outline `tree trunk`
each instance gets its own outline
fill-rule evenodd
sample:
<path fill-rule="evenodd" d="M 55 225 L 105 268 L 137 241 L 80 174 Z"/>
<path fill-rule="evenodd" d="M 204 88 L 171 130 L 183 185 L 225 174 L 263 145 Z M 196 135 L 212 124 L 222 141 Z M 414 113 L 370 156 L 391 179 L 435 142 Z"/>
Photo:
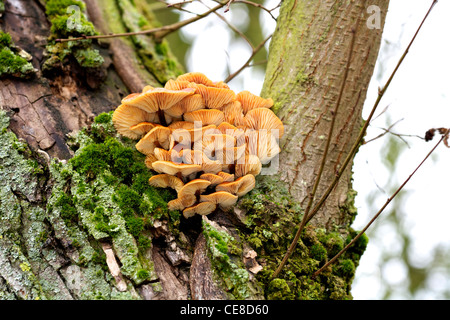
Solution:
<path fill-rule="evenodd" d="M 0 299 L 346 299 L 351 297 L 350 287 L 358 261 L 365 247 L 364 238 L 319 277 L 311 280 L 311 274 L 344 246 L 353 232 L 349 226 L 356 213 L 352 205 L 351 168 L 347 170 L 320 214 L 304 232 L 292 257 L 277 279 L 271 277 L 293 237 L 293 232 L 301 217 L 320 164 L 334 106 L 338 97 L 352 40 L 352 28 L 356 30 L 351 63 L 327 161 L 318 190 L 319 197 L 353 145 L 361 124 L 361 110 L 378 51 L 388 0 L 373 1 L 381 8 L 381 29 L 366 28 L 367 12 L 361 1 L 348 2 L 284 0 L 270 48 L 268 67 L 262 95 L 275 99 L 274 109 L 286 126 L 276 175 L 258 177 L 255 190 L 243 197 L 235 208 L 229 212 L 218 211 L 202 218 L 198 216 L 187 220 L 178 213 L 167 211 L 167 201 L 174 197 L 170 190 L 156 190 L 145 183 L 152 173 L 142 167 L 143 157 L 135 151 L 134 142 L 117 136 L 111 124 L 111 111 L 118 106 L 122 97 L 131 92 L 139 92 L 146 84 L 157 86 L 183 72 L 165 43 L 155 42 L 148 36 L 114 38 L 96 43 L 86 42 L 60 59 L 62 52 L 55 53 L 54 41 L 54 22 L 45 9 L 50 1 L 30 1 L 12 0 L 6 2 L 0 26 L 3 31 L 10 33 L 15 44 L 30 54 L 37 74 L 28 79 L 7 76 L 0 81 L 0 219 Z M 143 0 L 86 0 L 85 14 L 100 33 L 134 31 L 158 26 Z M 97 49 L 104 60 L 101 65 L 86 66 L 80 52 Z"/>

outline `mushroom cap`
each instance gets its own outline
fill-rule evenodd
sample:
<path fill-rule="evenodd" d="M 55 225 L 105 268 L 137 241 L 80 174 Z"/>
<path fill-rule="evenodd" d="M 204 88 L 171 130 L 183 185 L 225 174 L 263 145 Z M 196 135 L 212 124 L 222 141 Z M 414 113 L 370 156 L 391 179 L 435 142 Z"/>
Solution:
<path fill-rule="evenodd" d="M 223 122 L 217 126 L 217 129 L 223 134 L 227 134 L 231 135 L 237 128 L 232 124 L 228 122 Z"/>
<path fill-rule="evenodd" d="M 205 134 L 202 140 L 202 150 L 210 159 L 214 159 L 219 160 L 223 163 L 232 163 L 226 160 L 234 161 L 232 159 L 233 153 L 233 149 L 236 143 L 235 137 L 229 135 L 223 134 Z M 231 159 L 228 158 L 231 154 Z"/>
<path fill-rule="evenodd" d="M 235 180 L 240 182 L 240 185 L 236 194 L 239 197 L 241 197 L 250 191 L 254 188 L 256 184 L 256 180 L 254 175 L 252 174 L 248 174 L 244 176 L 237 179 L 238 180 Z"/>
<path fill-rule="evenodd" d="M 222 166 L 221 162 L 217 160 L 213 160 L 207 157 L 203 151 L 195 149 L 193 150 L 188 149 L 184 149 L 178 153 L 182 159 L 183 163 L 191 163 L 196 164 L 201 166 L 201 171 L 205 173 L 211 173 L 215 174 L 222 170 Z"/>
<path fill-rule="evenodd" d="M 245 114 L 250 110 L 257 108 L 270 108 L 272 107 L 274 102 L 271 98 L 265 99 L 256 95 L 255 95 L 250 92 L 245 90 L 246 91 L 239 92 L 236 96 L 236 100 L 240 102 L 243 109 L 244 114 Z"/>
<path fill-rule="evenodd" d="M 181 80 L 177 80 L 169 79 L 164 86 L 165 89 L 172 90 L 181 90 L 185 89 L 189 87 L 190 81 Z"/>
<path fill-rule="evenodd" d="M 150 113 L 154 113 L 160 110 L 165 110 L 170 108 L 174 105 L 179 102 L 184 98 L 195 93 L 195 88 L 187 88 L 180 90 L 170 90 L 163 88 L 154 88 L 139 94 L 131 94 L 126 97 L 122 100 L 122 104 L 127 104 L 141 109 Z"/>
<path fill-rule="evenodd" d="M 221 171 L 216 174 L 221 177 L 222 177 L 224 182 L 229 182 L 234 181 L 234 174 L 232 174 L 225 172 L 223 172 Z"/>
<path fill-rule="evenodd" d="M 158 160 L 155 156 L 154 154 L 149 154 L 148 156 L 147 154 L 144 162 L 147 168 L 152 169 L 154 168 L 152 166 L 153 162 L 154 162 Z"/>
<path fill-rule="evenodd" d="M 211 202 L 201 202 L 191 207 L 187 208 L 183 210 L 183 215 L 185 218 L 189 218 L 195 215 L 196 214 L 202 215 L 206 215 L 212 212 L 216 209 L 217 205 Z"/>
<path fill-rule="evenodd" d="M 248 129 L 246 133 L 247 151 L 246 149 L 247 154 L 257 155 L 260 160 L 262 164 L 266 164 L 270 162 L 272 158 L 276 156 L 281 150 L 278 144 L 277 140 L 270 130 L 261 129 L 259 130 Z"/>
<path fill-rule="evenodd" d="M 224 181 L 223 177 L 220 176 L 216 174 L 210 173 L 205 173 L 199 176 L 200 179 L 203 179 L 208 181 L 211 182 L 210 186 L 215 186 L 222 183 Z"/>
<path fill-rule="evenodd" d="M 278 134 L 276 135 L 279 139 L 283 136 L 284 132 L 284 127 L 282 122 L 270 109 L 264 108 L 255 108 L 257 109 L 252 109 L 247 112 L 245 116 L 246 122 L 246 127 L 257 130 L 262 129 L 270 130 L 275 136 L 275 130 L 278 130 Z"/>
<path fill-rule="evenodd" d="M 205 108 L 205 104 L 201 95 L 199 94 L 195 94 L 186 97 L 168 109 L 167 108 L 164 112 L 173 117 L 181 117 L 185 113 L 194 111 Z"/>
<path fill-rule="evenodd" d="M 219 191 L 206 195 L 201 195 L 200 198 L 200 202 L 211 202 L 219 205 L 223 208 L 227 208 L 232 206 L 237 203 L 238 197 L 227 192 L 223 191 Z"/>
<path fill-rule="evenodd" d="M 183 197 L 179 197 L 175 199 L 168 202 L 168 209 L 171 210 L 182 210 L 187 207 L 194 205 L 197 200 L 197 196 L 193 195 L 190 194 Z"/>
<path fill-rule="evenodd" d="M 177 198 L 168 202 L 168 208 L 171 210 L 181 210 L 187 207 L 194 205 L 201 193 L 211 184 L 209 181 L 200 179 L 194 179 L 187 183 L 179 189 Z"/>
<path fill-rule="evenodd" d="M 118 133 L 131 139 L 137 139 L 143 135 L 130 129 L 132 127 L 145 122 L 153 122 L 155 119 L 153 115 L 139 108 L 130 105 L 122 104 L 118 107 L 117 107 L 113 114 L 112 121 L 114 126 Z"/>
<path fill-rule="evenodd" d="M 184 81 L 193 82 L 197 84 L 202 84 L 208 86 L 214 86 L 214 82 L 210 80 L 207 76 L 202 73 L 198 72 L 189 72 L 191 73 L 186 73 L 177 77 L 176 81 Z"/>
<path fill-rule="evenodd" d="M 217 126 L 221 123 L 224 122 L 224 114 L 222 111 L 215 109 L 201 109 L 194 111 L 188 112 L 183 115 L 184 120 L 186 121 L 193 122 L 197 121 L 201 122 L 202 126 L 210 125 L 213 124 Z"/>
<path fill-rule="evenodd" d="M 224 191 L 232 194 L 235 195 L 238 191 L 240 185 L 240 181 L 236 180 L 237 181 L 225 182 L 224 182 L 216 186 L 216 191 Z"/>
<path fill-rule="evenodd" d="M 229 89 L 229 86 L 223 81 L 216 81 L 218 82 L 213 82 L 213 86 L 219 88 L 224 88 Z"/>
<path fill-rule="evenodd" d="M 185 121 L 181 120 L 183 121 L 177 121 L 173 122 L 167 126 L 172 129 L 186 129 L 186 130 L 190 129 L 194 129 L 194 125 L 195 126 L 193 122 Z"/>
<path fill-rule="evenodd" d="M 178 163 L 180 162 L 179 159 L 178 152 L 177 152 L 174 150 L 168 150 L 161 148 L 155 147 L 154 150 L 154 155 L 156 159 L 155 161 L 170 161 Z"/>
<path fill-rule="evenodd" d="M 192 164 L 182 164 L 184 163 L 179 164 L 169 161 L 161 161 L 159 160 L 152 163 L 153 170 L 154 170 L 160 173 L 165 173 L 173 175 L 181 174 L 183 176 L 187 176 L 191 174 L 202 170 L 200 165 Z"/>
<path fill-rule="evenodd" d="M 240 102 L 236 100 L 229 103 L 222 108 L 222 110 L 224 113 L 225 121 L 235 126 L 245 126 L 246 124 L 246 118 L 245 120 L 243 109 Z"/>
<path fill-rule="evenodd" d="M 225 191 L 238 196 L 239 197 L 243 196 L 255 187 L 255 179 L 254 175 L 250 174 L 248 174 L 244 176 L 239 178 L 234 181 L 230 182 L 224 182 L 216 186 L 216 191 Z"/>
<path fill-rule="evenodd" d="M 183 181 L 177 177 L 172 175 L 166 174 L 157 174 L 159 175 L 152 176 L 149 180 L 149 184 L 154 187 L 165 188 L 169 187 L 179 192 L 180 190 L 184 185 Z"/>
<path fill-rule="evenodd" d="M 207 187 L 211 185 L 211 182 L 207 180 L 199 179 L 194 179 L 185 184 L 179 191 L 178 193 L 178 197 L 183 197 L 187 195 L 193 195 L 200 196 L 201 193 L 205 191 Z"/>
<path fill-rule="evenodd" d="M 195 88 L 197 93 L 201 95 L 204 101 L 207 108 L 214 109 L 222 109 L 226 105 L 234 100 L 236 95 L 234 91 L 230 89 L 224 88 L 218 88 L 201 84 L 191 83 L 188 87 Z"/>
<path fill-rule="evenodd" d="M 172 139 L 174 143 L 180 143 L 186 146 L 190 146 L 192 142 L 193 143 L 203 138 L 205 134 L 212 131 L 213 133 L 216 128 L 214 124 L 208 125 L 201 127 L 195 127 L 191 129 L 186 129 L 180 128 L 172 130 Z"/>
<path fill-rule="evenodd" d="M 229 165 L 233 164 L 244 155 L 247 149 L 245 144 L 238 147 L 224 147 L 224 148 L 220 150 L 215 152 L 215 156 L 214 158 L 224 165 Z"/>
<path fill-rule="evenodd" d="M 248 155 L 248 154 L 238 159 L 238 160 L 235 166 L 235 177 L 239 178 L 244 176 L 248 174 L 257 175 L 261 172 L 262 166 L 261 162 L 258 157 L 259 156 L 253 155 Z"/>
<path fill-rule="evenodd" d="M 159 124 L 148 122 L 142 122 L 140 123 L 130 127 L 130 130 L 134 132 L 140 136 L 141 137 L 143 136 L 152 129 L 157 126 L 162 126 Z"/>
<path fill-rule="evenodd" d="M 139 140 L 135 147 L 140 152 L 146 155 L 154 153 L 154 147 L 161 147 L 165 149 L 168 149 L 170 145 L 171 129 L 163 126 L 156 126 L 149 131 L 146 135 Z"/>
<path fill-rule="evenodd" d="M 142 90 L 143 93 L 154 89 L 155 88 L 149 85 L 146 85 Z"/>

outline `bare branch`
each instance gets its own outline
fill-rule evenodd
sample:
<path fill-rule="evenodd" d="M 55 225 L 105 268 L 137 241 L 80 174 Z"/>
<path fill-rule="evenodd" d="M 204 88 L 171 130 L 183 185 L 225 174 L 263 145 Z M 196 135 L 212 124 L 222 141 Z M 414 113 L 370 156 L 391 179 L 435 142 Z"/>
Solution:
<path fill-rule="evenodd" d="M 294 250 L 304 226 L 315 216 L 329 196 L 347 167 L 347 166 L 358 150 L 360 144 L 363 140 L 368 127 L 381 99 L 389 86 L 392 80 L 407 54 L 417 35 L 432 9 L 438 0 L 434 0 L 421 23 L 415 33 L 413 37 L 397 64 L 383 88 L 379 88 L 378 92 L 378 96 L 369 116 L 361 130 L 359 135 L 340 168 L 339 173 L 338 171 L 327 189 L 309 214 L 309 203 L 293 241 L 280 265 L 271 277 L 274 278 L 281 272 L 282 268 Z"/>
<path fill-rule="evenodd" d="M 248 44 L 252 49 L 253 51 L 254 47 L 249 39 L 239 30 L 233 25 L 224 17 L 220 14 L 216 12 L 213 13 L 217 16 L 228 25 L 228 27 L 236 33 L 248 43 Z M 200 0 L 200 1 L 203 5 L 209 9 L 210 9 L 207 5 Z M 226 11 L 227 10 L 223 11 L 226 12 Z"/>
<path fill-rule="evenodd" d="M 62 39 L 56 39 L 55 42 L 60 42 L 77 41 L 87 39 L 95 39 L 108 38 L 130 36 L 137 35 L 141 35 L 152 34 L 156 41 L 159 41 L 166 36 L 171 33 L 176 31 L 181 28 L 189 24 L 199 20 L 216 11 L 226 5 L 226 2 L 224 2 L 211 9 L 204 13 L 198 15 L 189 19 L 184 20 L 173 24 L 161 27 L 147 30 L 138 31 L 136 32 L 120 33 L 104 35 L 84 36 L 76 38 Z"/>
<path fill-rule="evenodd" d="M 411 137 L 418 138 L 424 140 L 424 138 L 420 136 L 416 135 L 402 134 L 396 133 L 391 131 L 394 126 L 398 123 L 404 119 L 399 119 L 401 120 L 398 120 L 387 128 L 378 128 L 380 129 L 384 131 L 384 132 L 368 140 L 366 140 L 361 144 L 368 144 L 368 143 L 378 139 L 386 135 L 386 134 L 390 134 L 396 136 L 400 139 L 409 147 L 409 146 L 408 142 L 403 138 L 406 137 Z"/>
<path fill-rule="evenodd" d="M 272 36 L 272 34 L 271 34 L 258 45 L 257 47 L 253 48 L 252 53 L 248 60 L 236 71 L 228 76 L 224 81 L 226 83 L 227 83 L 237 76 L 243 70 L 248 67 L 249 67 L 251 62 L 254 57 L 258 52 Z"/>
<path fill-rule="evenodd" d="M 397 195 L 409 181 L 412 177 L 435 150 L 439 145 L 443 141 L 448 138 L 450 130 L 446 128 L 447 133 L 443 135 L 438 142 L 425 157 L 415 169 L 409 176 L 392 195 L 392 196 L 388 198 L 386 202 L 365 227 L 359 232 L 357 236 L 329 261 L 312 275 L 313 279 L 320 273 L 333 263 L 356 242 L 373 223 L 379 216 L 389 204 Z"/>
<path fill-rule="evenodd" d="M 368 127 L 379 104 L 386 91 L 399 68 L 407 54 L 421 28 L 429 15 L 434 6 L 437 2 L 437 0 L 434 0 L 421 23 L 415 33 L 403 54 L 400 58 L 397 64 L 383 88 L 379 88 L 378 92 L 378 96 L 371 111 L 362 128 L 359 135 L 346 158 L 341 166 L 340 170 L 338 171 L 330 185 L 311 212 L 308 218 L 308 223 L 313 216 L 317 213 L 332 191 L 336 185 L 345 170 L 346 170 L 347 166 L 356 153 L 358 149 L 360 144 L 363 140 Z"/>

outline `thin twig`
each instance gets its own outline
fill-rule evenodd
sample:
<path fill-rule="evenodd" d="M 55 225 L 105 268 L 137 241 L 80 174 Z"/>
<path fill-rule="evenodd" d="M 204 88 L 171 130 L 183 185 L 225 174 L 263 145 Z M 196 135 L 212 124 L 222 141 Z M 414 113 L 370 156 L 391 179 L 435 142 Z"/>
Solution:
<path fill-rule="evenodd" d="M 353 158 L 357 151 L 361 142 L 362 142 L 368 127 L 375 112 L 381 100 L 389 86 L 397 71 L 402 63 L 420 30 L 430 13 L 434 6 L 437 2 L 437 0 L 433 0 L 433 2 L 430 7 L 403 54 L 400 58 L 397 64 L 383 88 L 379 88 L 378 96 L 372 109 L 361 130 L 359 135 L 343 163 L 340 169 L 335 176 L 329 187 L 325 192 L 321 198 L 313 209 L 308 218 L 308 223 L 313 216 L 317 213 L 332 191 L 336 185 L 345 170 L 347 166 Z"/>
<path fill-rule="evenodd" d="M 262 5 L 261 4 L 250 1 L 244 0 L 236 0 L 233 2 L 238 3 L 242 3 L 250 5 L 261 9 L 265 11 L 270 15 L 272 19 L 276 21 L 277 19 L 273 16 L 272 11 L 279 7 L 281 3 L 281 0 L 278 5 L 272 9 L 268 9 Z"/>
<path fill-rule="evenodd" d="M 227 2 L 224 2 L 211 9 L 204 13 L 198 15 L 189 19 L 184 20 L 173 24 L 161 27 L 147 30 L 135 31 L 137 32 L 120 33 L 103 35 L 85 36 L 80 37 L 76 38 L 62 39 L 56 39 L 55 42 L 62 42 L 75 41 L 87 39 L 97 39 L 106 38 L 121 37 L 137 35 L 141 35 L 152 34 L 156 40 L 160 40 L 169 34 L 189 24 L 197 21 L 203 18 L 213 12 L 218 10 L 227 4 Z"/>
<path fill-rule="evenodd" d="M 252 49 L 252 53 L 248 60 L 236 71 L 228 76 L 224 81 L 226 83 L 227 83 L 237 76 L 242 70 L 250 66 L 251 61 L 258 52 L 272 36 L 272 34 L 271 34 L 259 44 L 259 45 Z"/>
<path fill-rule="evenodd" d="M 251 48 L 253 51 L 254 47 L 249 39 L 238 29 L 233 25 L 224 17 L 220 14 L 216 12 L 213 13 L 220 18 L 220 19 L 226 23 L 228 27 L 236 33 L 243 39 L 244 39 Z M 203 5 L 209 9 L 209 7 L 204 3 L 200 0 L 200 1 Z M 226 11 L 227 10 L 223 11 L 226 12 Z"/>
<path fill-rule="evenodd" d="M 236 0 L 229 0 L 229 1 L 224 11 L 224 12 L 228 12 L 231 4 L 232 3 Z"/>
<path fill-rule="evenodd" d="M 384 131 L 378 135 L 370 139 L 366 140 L 362 143 L 364 145 L 369 143 L 380 138 L 381 138 L 387 134 L 390 134 L 396 136 L 400 139 L 409 147 L 409 146 L 408 142 L 402 137 L 411 137 L 418 138 L 424 140 L 424 138 L 418 135 L 396 133 L 391 131 L 394 126 L 398 123 L 404 119 L 399 119 L 401 120 L 398 120 L 387 128 L 378 128 Z"/>
<path fill-rule="evenodd" d="M 379 216 L 389 204 L 397 195 L 409 181 L 412 177 L 429 157 L 444 139 L 448 137 L 449 131 L 447 134 L 443 135 L 436 145 L 435 145 L 420 163 L 404 182 L 400 186 L 387 200 L 385 203 L 370 221 L 358 234 L 354 239 L 353 239 L 338 253 L 323 266 L 312 275 L 313 279 L 320 273 L 333 263 L 356 242 L 373 223 Z"/>
<path fill-rule="evenodd" d="M 272 278 L 276 278 L 294 251 L 307 220 L 308 215 L 315 197 L 327 159 L 330 144 L 332 139 L 332 135 L 334 130 L 335 122 L 339 109 L 347 80 L 353 53 L 356 34 L 356 29 L 360 22 L 358 18 L 355 28 L 351 29 L 352 36 L 348 54 L 346 66 L 338 97 L 334 110 L 332 112 L 332 119 L 330 125 L 325 147 L 318 173 L 312 191 L 309 196 L 308 203 L 304 213 L 303 218 L 299 226 L 292 242 L 280 264 L 272 276 Z"/>

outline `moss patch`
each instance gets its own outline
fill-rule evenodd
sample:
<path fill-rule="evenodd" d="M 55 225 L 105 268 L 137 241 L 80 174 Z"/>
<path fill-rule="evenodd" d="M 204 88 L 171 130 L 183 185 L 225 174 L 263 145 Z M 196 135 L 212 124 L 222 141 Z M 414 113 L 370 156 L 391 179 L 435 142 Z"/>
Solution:
<path fill-rule="evenodd" d="M 317 299 L 321 300 L 330 299 L 352 299 L 350 289 L 355 270 L 367 244 L 367 237 L 362 237 L 358 244 L 354 245 L 331 266 L 320 274 L 317 278 L 313 279 L 311 275 L 343 248 L 356 234 L 354 230 L 349 231 L 348 238 L 339 233 L 309 226 L 306 227 L 294 252 L 278 278 L 272 279 L 271 276 L 280 263 L 295 234 L 297 225 L 302 217 L 302 213 L 299 205 L 292 201 L 287 191 L 275 181 L 266 176 L 257 180 L 257 187 L 239 201 L 239 205 L 247 211 L 247 229 L 242 231 L 242 239 L 246 241 L 257 251 L 259 262 L 264 268 L 256 276 L 261 286 L 267 299 Z"/>
<path fill-rule="evenodd" d="M 217 281 L 221 284 L 228 294 L 230 299 L 243 299 L 250 298 L 255 290 L 249 280 L 249 274 L 241 262 L 241 250 L 239 250 L 240 244 L 236 239 L 223 230 L 221 230 L 206 219 L 202 220 L 202 228 L 207 244 L 208 252 Z"/>
<path fill-rule="evenodd" d="M 111 241 L 120 262 L 122 273 L 138 284 L 146 280 L 156 280 L 156 275 L 151 264 L 143 256 L 151 245 L 150 230 L 157 219 L 168 220 L 171 227 L 180 223 L 171 218 L 176 214 L 167 210 L 167 202 L 177 196 L 169 189 L 158 190 L 148 185 L 148 180 L 152 175 L 151 171 L 145 167 L 144 158 L 134 147 L 134 143 L 128 139 L 121 139 L 116 134 L 111 121 L 112 112 L 97 117 L 91 127 L 84 129 L 71 139 L 70 145 L 76 151 L 74 157 L 65 164 L 53 163 L 55 175 L 59 174 L 58 183 L 49 201 L 52 212 L 64 221 L 67 228 L 82 228 L 96 240 Z M 92 256 L 86 256 L 87 261 L 92 261 Z"/>
<path fill-rule="evenodd" d="M 22 78 L 27 78 L 34 74 L 35 70 L 30 62 L 26 59 L 19 55 L 19 50 L 15 47 L 13 42 L 9 33 L 6 33 L 0 30 L 0 77 L 7 76 L 12 76 Z"/>
<path fill-rule="evenodd" d="M 61 66 L 71 60 L 76 61 L 81 68 L 92 69 L 97 69 L 101 67 L 104 61 L 98 50 L 92 47 L 92 40 L 87 39 L 85 40 L 70 42 L 56 42 L 54 39 L 96 35 L 97 33 L 92 23 L 87 18 L 85 14 L 85 5 L 83 1 L 79 0 L 48 0 L 45 7 L 47 17 L 51 24 L 51 32 L 46 50 L 49 56 L 43 65 L 43 71 L 50 71 Z"/>

